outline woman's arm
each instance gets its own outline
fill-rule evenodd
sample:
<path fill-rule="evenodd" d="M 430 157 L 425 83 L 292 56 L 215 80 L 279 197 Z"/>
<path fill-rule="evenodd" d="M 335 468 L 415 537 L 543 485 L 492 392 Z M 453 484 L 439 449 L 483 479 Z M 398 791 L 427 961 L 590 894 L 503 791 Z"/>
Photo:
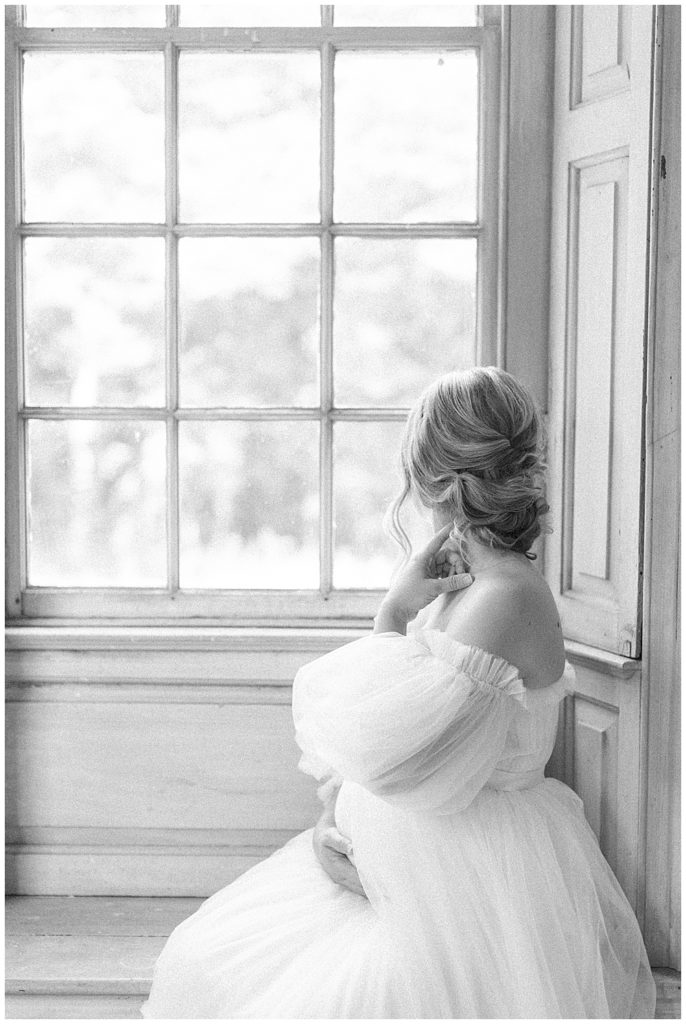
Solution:
<path fill-rule="evenodd" d="M 365 892 L 356 869 L 350 858 L 352 854 L 352 844 L 337 828 L 335 820 L 335 806 L 338 788 L 328 796 L 322 813 L 315 826 L 313 836 L 313 849 L 322 867 L 334 882 L 366 898 Z"/>
<path fill-rule="evenodd" d="M 436 533 L 429 543 L 409 560 L 406 566 L 399 572 L 382 602 L 374 622 L 374 633 L 395 632 L 405 636 L 408 622 L 414 619 L 419 611 L 441 594 L 461 590 L 470 586 L 475 578 L 470 574 L 460 570 L 464 569 L 457 556 L 452 556 L 444 547 L 452 527 L 451 522 Z"/>
<path fill-rule="evenodd" d="M 382 603 L 375 619 L 374 633 L 396 632 L 405 635 L 408 621 L 414 619 L 419 610 L 436 598 L 439 594 L 462 589 L 471 585 L 473 578 L 470 574 L 457 571 L 461 567 L 452 559 L 449 564 L 446 552 L 441 550 L 451 529 L 450 523 L 436 534 L 425 548 L 418 552 L 398 575 Z M 324 804 L 324 809 L 314 829 L 313 838 L 314 852 L 323 868 L 333 881 L 362 896 L 366 896 L 353 860 L 350 840 L 341 834 L 335 823 L 335 805 L 339 786 L 327 784 L 324 797 L 320 791 Z"/>

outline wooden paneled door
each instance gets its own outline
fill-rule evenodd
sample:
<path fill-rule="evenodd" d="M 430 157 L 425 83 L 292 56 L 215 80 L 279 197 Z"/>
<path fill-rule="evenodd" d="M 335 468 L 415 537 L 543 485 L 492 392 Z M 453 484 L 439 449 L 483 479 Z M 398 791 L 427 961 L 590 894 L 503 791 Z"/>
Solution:
<path fill-rule="evenodd" d="M 577 668 L 576 694 L 568 699 L 552 770 L 578 791 L 602 849 L 640 915 L 642 881 L 641 804 L 642 743 L 641 600 L 644 388 L 648 287 L 650 196 L 652 165 L 651 118 L 655 9 L 651 6 L 557 6 L 552 205 L 549 409 L 549 463 L 553 534 L 546 540 L 546 575 L 557 598 L 570 655 Z"/>

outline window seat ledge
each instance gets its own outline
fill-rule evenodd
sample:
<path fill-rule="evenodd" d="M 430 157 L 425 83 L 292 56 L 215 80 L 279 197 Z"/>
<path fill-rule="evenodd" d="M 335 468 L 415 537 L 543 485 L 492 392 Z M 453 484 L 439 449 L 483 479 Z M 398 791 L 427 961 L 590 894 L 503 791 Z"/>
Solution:
<path fill-rule="evenodd" d="M 13 1019 L 58 1018 L 122 1019 L 139 1018 L 139 1009 L 149 990 L 154 962 L 175 925 L 193 912 L 201 901 L 197 899 L 160 897 L 117 898 L 95 897 L 12 897 L 7 905 L 6 1013 Z M 656 1019 L 678 1019 L 680 1015 L 680 973 L 658 968 L 653 971 L 658 993 Z"/>
<path fill-rule="evenodd" d="M 365 635 L 371 631 L 373 624 L 333 626 L 329 624 L 316 627 L 290 626 L 110 626 L 32 625 L 11 626 L 6 629 L 6 650 L 11 651 L 68 651 L 91 650 L 112 651 L 248 651 L 283 650 L 314 651 L 327 650 Z"/>
<path fill-rule="evenodd" d="M 362 620 L 338 625 L 324 623 L 320 626 L 254 626 L 147 625 L 129 626 L 104 626 L 24 624 L 7 626 L 5 636 L 7 652 L 71 651 L 134 652 L 250 652 L 289 651 L 319 654 L 364 636 L 372 631 L 373 622 Z M 568 660 L 578 668 L 587 668 L 628 681 L 641 669 L 641 661 L 568 639 L 565 643 Z"/>

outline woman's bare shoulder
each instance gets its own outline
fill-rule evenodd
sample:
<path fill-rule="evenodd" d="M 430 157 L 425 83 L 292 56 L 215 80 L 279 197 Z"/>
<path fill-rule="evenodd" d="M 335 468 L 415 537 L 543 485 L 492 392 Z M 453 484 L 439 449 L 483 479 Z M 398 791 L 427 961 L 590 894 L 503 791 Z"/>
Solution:
<path fill-rule="evenodd" d="M 447 633 L 461 642 L 479 647 L 509 662 L 518 668 L 526 685 L 532 688 L 544 687 L 557 680 L 564 670 L 565 654 L 558 612 L 551 592 L 542 576 L 534 571 L 524 570 L 474 578 L 474 583 L 458 597 L 454 604 L 446 604 L 445 627 Z"/>

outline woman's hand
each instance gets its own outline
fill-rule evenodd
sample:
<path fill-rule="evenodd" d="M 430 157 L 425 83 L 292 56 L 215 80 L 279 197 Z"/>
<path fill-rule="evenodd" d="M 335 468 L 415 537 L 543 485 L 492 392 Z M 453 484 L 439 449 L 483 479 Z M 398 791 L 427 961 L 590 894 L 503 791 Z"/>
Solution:
<path fill-rule="evenodd" d="M 463 589 L 471 585 L 474 577 L 466 573 L 457 553 L 444 546 L 452 527 L 450 523 L 437 532 L 429 543 L 409 560 L 408 564 L 398 573 L 383 601 L 375 622 L 375 632 L 394 631 L 404 633 L 408 622 L 412 620 L 420 610 L 441 594 Z"/>
<path fill-rule="evenodd" d="M 315 826 L 313 836 L 313 846 L 315 854 L 321 865 L 334 882 L 366 898 L 366 894 L 360 881 L 358 873 L 351 859 L 353 855 L 351 843 L 336 827 L 331 807 L 327 807 Z"/>
<path fill-rule="evenodd" d="M 434 561 L 436 571 L 439 578 L 446 578 L 453 575 L 460 576 L 470 576 L 461 554 L 453 542 L 448 538 L 442 545 L 435 556 Z"/>

